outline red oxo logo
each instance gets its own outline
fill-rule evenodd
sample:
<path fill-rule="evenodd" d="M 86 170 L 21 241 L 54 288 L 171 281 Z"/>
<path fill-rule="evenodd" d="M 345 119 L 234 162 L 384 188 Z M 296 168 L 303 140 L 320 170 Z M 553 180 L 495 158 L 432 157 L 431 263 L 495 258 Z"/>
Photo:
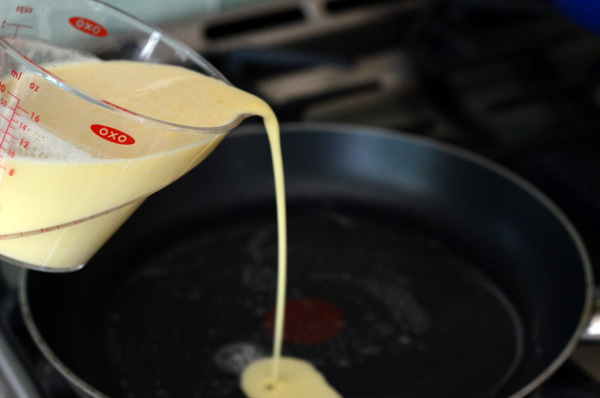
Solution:
<path fill-rule="evenodd" d="M 80 17 L 73 17 L 68 20 L 72 26 L 81 31 L 88 34 L 99 37 L 107 36 L 108 32 L 103 26 L 93 21 L 86 18 Z"/>
<path fill-rule="evenodd" d="M 126 133 L 116 129 L 110 127 L 96 124 L 90 126 L 90 129 L 98 136 L 110 142 L 122 145 L 131 145 L 135 143 L 135 139 Z"/>

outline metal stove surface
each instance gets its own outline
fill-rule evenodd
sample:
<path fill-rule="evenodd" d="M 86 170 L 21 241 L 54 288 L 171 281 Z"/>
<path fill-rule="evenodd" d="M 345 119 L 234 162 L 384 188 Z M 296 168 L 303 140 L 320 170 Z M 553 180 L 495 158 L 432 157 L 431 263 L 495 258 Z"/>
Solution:
<path fill-rule="evenodd" d="M 600 121 L 600 38 L 565 17 L 546 0 L 288 0 L 267 5 L 263 3 L 197 18 L 194 22 L 172 28 L 172 33 L 192 46 L 214 63 L 235 85 L 261 96 L 272 106 L 282 121 L 325 121 L 383 127 L 438 139 L 478 152 L 516 171 L 546 192 L 568 215 L 582 234 L 599 275 L 600 269 L 600 136 L 596 131 Z M 71 393 L 57 375 L 30 345 L 15 304 L 14 288 L 6 286 L 0 338 L 0 396 L 31 397 L 70 397 Z M 567 364 L 536 393 L 536 397 L 600 397 L 600 346 L 581 345 Z"/>

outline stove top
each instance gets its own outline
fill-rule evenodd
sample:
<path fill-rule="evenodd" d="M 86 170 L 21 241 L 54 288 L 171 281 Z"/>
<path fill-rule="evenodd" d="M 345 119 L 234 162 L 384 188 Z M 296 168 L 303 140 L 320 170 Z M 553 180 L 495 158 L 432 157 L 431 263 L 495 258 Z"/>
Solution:
<path fill-rule="evenodd" d="M 596 131 L 600 123 L 600 37 L 573 22 L 546 0 L 288 0 L 268 4 L 264 2 L 198 17 L 190 23 L 171 28 L 172 33 L 205 55 L 234 85 L 258 95 L 270 103 L 283 123 L 321 121 L 382 127 L 429 137 L 475 151 L 500 163 L 531 181 L 563 209 L 581 233 L 591 255 L 596 273 L 600 272 L 600 135 Z M 0 351 L 6 355 L 0 369 L 12 391 L 0 382 L 0 395 L 45 398 L 74 396 L 57 374 L 35 351 L 23 327 L 10 284 L 6 290 L 1 319 L 5 334 L 0 336 Z M 561 370 L 535 394 L 539 397 L 600 397 L 600 347 L 582 345 Z"/>
<path fill-rule="evenodd" d="M 591 254 L 595 259 L 600 221 L 600 137 L 596 131 L 600 121 L 600 37 L 573 22 L 546 0 L 424 1 L 299 0 L 278 3 L 278 7 L 254 7 L 199 22 L 188 42 L 194 43 L 234 84 L 260 96 L 271 104 L 282 121 L 324 121 L 382 127 L 433 138 L 469 149 L 497 161 L 533 182 L 562 207 L 585 235 Z"/>

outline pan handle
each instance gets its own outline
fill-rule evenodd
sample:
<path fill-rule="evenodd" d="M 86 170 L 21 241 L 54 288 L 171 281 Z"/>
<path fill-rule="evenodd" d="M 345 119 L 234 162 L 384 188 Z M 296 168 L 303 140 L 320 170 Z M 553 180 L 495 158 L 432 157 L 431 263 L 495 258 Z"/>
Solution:
<path fill-rule="evenodd" d="M 589 322 L 587 326 L 584 330 L 580 338 L 582 342 L 590 342 L 600 343 L 600 287 L 596 287 L 594 294 L 594 301 L 592 307 L 592 313 L 590 317 Z"/>

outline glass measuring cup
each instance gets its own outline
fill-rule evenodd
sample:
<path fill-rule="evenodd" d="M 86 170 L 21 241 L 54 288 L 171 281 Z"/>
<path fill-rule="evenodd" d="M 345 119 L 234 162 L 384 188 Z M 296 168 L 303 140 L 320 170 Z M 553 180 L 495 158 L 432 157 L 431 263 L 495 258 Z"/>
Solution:
<path fill-rule="evenodd" d="M 142 202 L 145 197 L 167 185 L 197 165 L 217 146 L 221 139 L 247 115 L 236 115 L 226 122 L 218 125 L 191 126 L 162 121 L 130 110 L 81 90 L 48 71 L 48 66 L 75 63 L 97 63 L 108 60 L 126 60 L 155 63 L 184 65 L 210 77 L 224 81 L 224 77 L 195 52 L 157 29 L 113 7 L 94 0 L 71 2 L 2 0 L 0 8 L 0 257 L 20 266 L 49 271 L 68 271 L 81 268 Z"/>

